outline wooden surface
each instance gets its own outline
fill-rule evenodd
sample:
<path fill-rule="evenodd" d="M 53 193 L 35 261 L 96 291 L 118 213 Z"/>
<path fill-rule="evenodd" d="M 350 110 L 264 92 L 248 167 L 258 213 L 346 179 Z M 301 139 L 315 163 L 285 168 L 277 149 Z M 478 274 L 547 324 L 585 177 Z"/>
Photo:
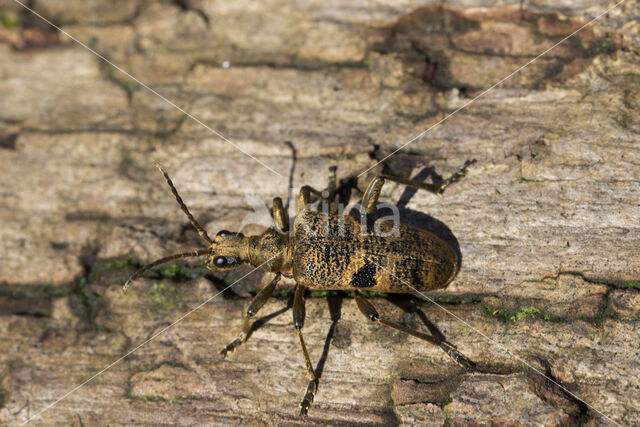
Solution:
<path fill-rule="evenodd" d="M 16 425 L 31 419 L 35 425 L 210 424 L 279 424 L 460 425 L 471 424 L 640 424 L 640 114 L 639 2 L 628 1 L 469 105 L 469 101 L 613 4 L 605 1 L 450 1 L 443 7 L 417 2 L 274 2 L 35 0 L 35 10 L 230 140 L 231 145 L 10 0 L 0 1 L 0 371 L 0 424 Z M 364 320 L 349 295 L 308 298 L 305 337 L 321 381 L 306 421 L 296 415 L 306 384 L 304 366 L 291 320 L 289 282 L 260 312 L 264 319 L 243 347 L 223 361 L 217 353 L 238 334 L 250 295 L 268 278 L 256 272 L 216 297 L 249 270 L 223 276 L 208 274 L 195 264 L 168 265 L 136 283 L 126 295 L 119 290 L 124 280 L 141 263 L 201 244 L 152 164 L 158 160 L 168 169 L 187 204 L 212 235 L 222 229 L 260 230 L 260 206 L 303 185 L 326 186 L 332 165 L 342 181 L 352 178 L 462 106 L 466 107 L 384 162 L 388 173 L 437 180 L 454 172 L 468 158 L 478 159 L 466 178 L 439 197 L 388 183 L 381 199 L 404 205 L 403 220 L 445 234 L 462 254 L 461 272 L 447 289 L 429 295 L 439 306 L 415 297 L 370 299 L 395 321 L 426 330 L 426 318 L 479 367 L 469 372 L 456 365 L 439 349 Z M 108 366 L 105 371 L 40 415 L 41 411 Z M 563 386 L 565 391 L 537 373 L 536 369 Z M 264 168 L 240 149 L 276 171 Z M 362 195 L 353 187 L 352 202 Z"/>

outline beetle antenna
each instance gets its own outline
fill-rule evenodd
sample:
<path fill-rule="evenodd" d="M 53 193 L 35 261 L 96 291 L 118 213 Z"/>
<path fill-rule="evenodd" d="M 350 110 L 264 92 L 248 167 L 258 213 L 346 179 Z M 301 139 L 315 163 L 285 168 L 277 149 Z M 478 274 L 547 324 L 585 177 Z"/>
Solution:
<path fill-rule="evenodd" d="M 160 264 L 173 260 L 181 258 L 192 257 L 199 257 L 208 254 L 209 249 L 201 249 L 188 252 L 180 253 L 168 256 L 157 260 L 153 262 L 142 267 L 130 276 L 125 283 L 123 287 L 123 292 L 127 291 L 133 281 L 134 281 L 144 273 L 150 269 Z"/>
<path fill-rule="evenodd" d="M 200 235 L 210 246 L 213 242 L 204 229 L 195 219 L 192 215 L 187 207 L 184 203 L 167 172 L 158 162 L 155 162 L 155 166 L 161 171 L 171 190 L 176 200 L 185 214 L 186 214 L 189 219 L 191 223 Z"/>

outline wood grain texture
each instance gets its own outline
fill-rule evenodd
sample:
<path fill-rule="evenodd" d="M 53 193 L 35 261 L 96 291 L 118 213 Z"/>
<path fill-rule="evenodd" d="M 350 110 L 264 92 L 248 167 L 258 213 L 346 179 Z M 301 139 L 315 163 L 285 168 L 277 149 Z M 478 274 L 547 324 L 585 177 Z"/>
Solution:
<path fill-rule="evenodd" d="M 479 424 L 606 425 L 608 417 L 623 425 L 638 424 L 640 287 L 640 47 L 638 1 L 630 0 L 471 104 L 475 96 L 609 7 L 612 2 L 486 1 L 392 2 L 283 2 L 35 0 L 34 9 L 233 142 L 232 146 L 9 0 L 0 0 L 0 367 L 0 424 L 19 425 L 139 345 L 148 342 L 33 421 L 35 425 L 211 424 L 244 425 L 282 424 L 451 425 Z M 438 305 L 415 298 L 378 297 L 370 300 L 393 320 L 426 331 L 430 321 L 479 368 L 464 372 L 439 349 L 364 319 L 348 295 L 312 296 L 306 302 L 305 339 L 321 382 L 307 421 L 297 418 L 297 406 L 307 384 L 291 316 L 289 281 L 281 283 L 246 344 L 224 360 L 217 353 L 239 333 L 249 297 L 269 278 L 255 272 L 216 297 L 248 270 L 217 277 L 192 264 L 169 265 L 149 274 L 123 296 L 119 287 L 140 263 L 201 245 L 152 163 L 159 160 L 167 169 L 189 208 L 212 236 L 221 229 L 258 231 L 265 222 L 264 204 L 305 184 L 323 188 L 334 165 L 339 180 L 353 179 L 352 201 L 357 201 L 368 179 L 357 175 L 464 105 L 461 110 L 384 162 L 387 173 L 436 181 L 451 174 L 468 158 L 477 158 L 467 177 L 439 196 L 386 183 L 380 200 L 401 205 L 405 223 L 421 225 L 457 244 L 461 257 L 461 271 L 446 289 L 428 294 Z M 546 380 L 527 364 L 560 383 L 578 399 Z M 239 148 L 274 169 L 281 177 L 239 152 Z M 207 300 L 205 304 L 168 329 L 164 329 Z"/>

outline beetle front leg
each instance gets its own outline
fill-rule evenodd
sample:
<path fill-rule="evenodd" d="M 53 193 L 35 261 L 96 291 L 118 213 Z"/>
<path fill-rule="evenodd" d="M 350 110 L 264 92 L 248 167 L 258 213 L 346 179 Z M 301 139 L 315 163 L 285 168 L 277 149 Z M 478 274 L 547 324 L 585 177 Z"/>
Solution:
<path fill-rule="evenodd" d="M 275 197 L 273 200 L 272 213 L 275 224 L 281 231 L 285 233 L 289 231 L 289 217 L 283 205 L 281 197 Z"/>
<path fill-rule="evenodd" d="M 476 162 L 474 158 L 473 160 L 467 160 L 461 168 L 451 176 L 443 181 L 440 185 L 431 184 L 409 179 L 383 174 L 377 176 L 372 179 L 364 193 L 361 204 L 361 212 L 368 214 L 372 213 L 377 203 L 383 186 L 386 180 L 397 182 L 412 187 L 425 190 L 437 194 L 441 194 L 450 185 L 458 181 L 466 175 L 466 171 L 468 167 Z"/>
<path fill-rule="evenodd" d="M 423 340 L 440 347 L 448 355 L 455 361 L 462 366 L 468 369 L 475 367 L 475 363 L 459 352 L 454 345 L 437 337 L 431 336 L 412 329 L 388 320 L 380 316 L 378 312 L 374 306 L 356 291 L 355 296 L 356 304 L 361 312 L 372 321 L 377 321 L 384 325 L 395 329 Z"/>
<path fill-rule="evenodd" d="M 223 358 L 233 351 L 239 346 L 247 340 L 251 327 L 251 318 L 262 308 L 273 292 L 282 275 L 278 272 L 268 285 L 261 289 L 258 293 L 252 300 L 247 310 L 242 330 L 238 337 L 224 348 L 220 353 Z"/>
<path fill-rule="evenodd" d="M 305 315 L 305 311 L 304 294 L 307 288 L 297 284 L 295 292 L 293 306 L 293 318 L 305 364 L 307 372 L 308 386 L 305 394 L 300 404 L 300 416 L 306 416 L 309 408 L 313 400 L 317 390 L 318 380 L 312 365 L 310 359 L 302 334 L 302 329 L 304 325 Z"/>

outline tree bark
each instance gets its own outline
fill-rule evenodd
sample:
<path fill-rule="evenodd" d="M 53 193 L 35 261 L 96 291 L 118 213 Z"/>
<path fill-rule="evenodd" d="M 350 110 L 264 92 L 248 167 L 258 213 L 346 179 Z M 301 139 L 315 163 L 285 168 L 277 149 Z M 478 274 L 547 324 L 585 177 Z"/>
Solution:
<path fill-rule="evenodd" d="M 639 424 L 640 326 L 640 70 L 637 1 L 629 0 L 582 29 L 613 2 L 503 1 L 498 7 L 479 0 L 447 2 L 445 6 L 415 2 L 269 2 L 47 0 L 30 3 L 34 10 L 64 30 L 60 32 L 15 2 L 0 2 L 0 219 L 0 423 L 48 425 L 191 424 L 507 424 Z M 346 189 L 343 202 L 358 202 L 369 179 L 378 171 L 439 183 L 468 159 L 477 159 L 466 177 L 439 196 L 386 183 L 380 200 L 402 205 L 402 221 L 431 230 L 447 240 L 461 255 L 461 271 L 446 289 L 423 295 L 375 295 L 369 300 L 392 320 L 425 332 L 434 327 L 478 365 L 469 371 L 457 365 L 438 348 L 363 318 L 349 293 L 309 294 L 306 303 L 305 338 L 320 384 L 306 421 L 296 415 L 308 381 L 290 311 L 292 279 L 283 280 L 260 313 L 249 340 L 224 360 L 218 352 L 238 335 L 249 300 L 270 277 L 247 268 L 227 275 L 208 273 L 198 261 L 168 264 L 145 275 L 124 295 L 120 287 L 140 264 L 203 245 L 152 164 L 157 160 L 167 169 L 186 204 L 211 236 L 223 229 L 255 233 L 270 225 L 264 206 L 305 184 L 326 188 L 332 166 Z M 286 205 L 293 215 L 295 198 Z"/>

